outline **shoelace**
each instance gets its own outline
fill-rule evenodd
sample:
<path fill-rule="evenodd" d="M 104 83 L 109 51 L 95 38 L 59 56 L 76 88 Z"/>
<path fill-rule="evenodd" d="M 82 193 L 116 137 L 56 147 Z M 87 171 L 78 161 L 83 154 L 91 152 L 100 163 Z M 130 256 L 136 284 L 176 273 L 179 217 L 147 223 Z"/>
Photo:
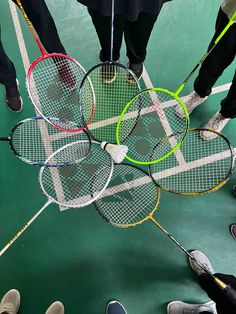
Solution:
<path fill-rule="evenodd" d="M 0 305 L 0 314 L 13 314 L 14 313 L 11 306 L 6 304 L 2 305 Z"/>

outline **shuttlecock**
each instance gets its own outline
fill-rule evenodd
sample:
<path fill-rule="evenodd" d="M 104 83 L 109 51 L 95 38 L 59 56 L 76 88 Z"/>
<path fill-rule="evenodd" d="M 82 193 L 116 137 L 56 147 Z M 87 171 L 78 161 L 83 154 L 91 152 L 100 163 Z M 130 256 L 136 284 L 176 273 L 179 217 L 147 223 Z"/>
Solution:
<path fill-rule="evenodd" d="M 106 150 L 109 154 L 115 163 L 121 163 L 125 157 L 128 151 L 128 147 L 124 145 L 120 145 L 110 144 L 106 142 L 102 142 L 101 145 L 102 149 Z"/>

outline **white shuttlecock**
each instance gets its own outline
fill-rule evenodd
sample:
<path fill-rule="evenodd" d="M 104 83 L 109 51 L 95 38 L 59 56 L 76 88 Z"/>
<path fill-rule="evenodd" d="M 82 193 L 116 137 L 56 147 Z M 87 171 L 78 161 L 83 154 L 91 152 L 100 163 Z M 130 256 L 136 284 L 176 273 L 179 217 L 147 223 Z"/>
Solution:
<path fill-rule="evenodd" d="M 124 145 L 120 145 L 110 144 L 106 142 L 102 142 L 101 145 L 102 149 L 105 149 L 109 154 L 115 163 L 121 163 L 127 154 L 128 150 L 128 147 Z"/>

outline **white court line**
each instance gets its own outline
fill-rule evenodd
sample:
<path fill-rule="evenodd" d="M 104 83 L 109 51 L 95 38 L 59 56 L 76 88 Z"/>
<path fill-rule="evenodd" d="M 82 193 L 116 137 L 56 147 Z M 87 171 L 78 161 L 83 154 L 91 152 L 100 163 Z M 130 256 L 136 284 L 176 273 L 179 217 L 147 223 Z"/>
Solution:
<path fill-rule="evenodd" d="M 162 106 L 159 101 L 158 96 L 157 98 L 156 93 L 151 93 L 151 98 L 154 104 L 157 102 L 159 104 L 159 108 L 156 110 L 155 110 L 159 116 L 162 123 L 167 136 L 173 134 L 173 132 L 167 118 L 166 117 L 163 109 Z M 143 72 L 142 76 L 145 84 L 147 88 L 154 88 L 154 87 L 148 74 L 146 70 L 145 65 L 143 68 Z M 182 150 L 175 150 L 175 152 L 174 153 L 179 164 L 180 164 L 185 162 L 184 157 L 181 151 Z M 170 144 L 173 149 L 177 144 L 177 142 L 174 136 L 173 135 L 170 139 Z"/>
<path fill-rule="evenodd" d="M 17 11 L 17 8 L 15 4 L 10 0 L 8 0 L 8 2 L 10 9 L 15 30 L 16 36 L 17 36 L 18 44 L 22 59 L 24 67 L 25 73 L 27 73 L 27 71 L 30 65 L 30 63 L 22 31 Z M 45 149 L 47 156 L 50 156 L 53 152 L 52 148 L 47 145 L 46 146 L 47 140 L 45 139 L 49 138 L 49 135 L 47 131 L 46 124 L 44 127 L 40 128 L 40 131 L 42 135 L 42 138 L 44 142 Z M 58 185 L 60 181 L 59 176 L 59 172 L 57 171 L 55 175 L 52 175 L 52 179 L 56 188 L 56 193 L 58 196 L 63 194 L 63 189 L 61 185 L 58 188 Z M 35 115 L 39 116 L 37 110 Z M 55 176 L 56 175 L 57 179 L 56 180 Z M 61 211 L 61 207 L 59 205 L 60 209 Z M 55 170 L 52 171 L 55 173 Z"/>
<path fill-rule="evenodd" d="M 186 163 L 184 165 L 180 165 L 172 168 L 155 173 L 153 176 L 155 180 L 158 180 L 172 176 L 182 172 L 197 168 L 205 165 L 210 164 L 228 157 L 232 154 L 230 150 L 227 150 L 216 154 Z M 152 181 L 149 176 L 145 176 L 131 181 L 129 182 L 125 182 L 121 184 L 108 188 L 107 188 L 99 198 L 100 200 L 104 197 L 108 197 L 127 190 L 140 186 L 150 183 Z M 90 197 L 90 195 L 82 197 L 83 198 L 78 198 L 83 201 Z M 234 148 L 234 153 L 236 157 L 236 148 Z"/>

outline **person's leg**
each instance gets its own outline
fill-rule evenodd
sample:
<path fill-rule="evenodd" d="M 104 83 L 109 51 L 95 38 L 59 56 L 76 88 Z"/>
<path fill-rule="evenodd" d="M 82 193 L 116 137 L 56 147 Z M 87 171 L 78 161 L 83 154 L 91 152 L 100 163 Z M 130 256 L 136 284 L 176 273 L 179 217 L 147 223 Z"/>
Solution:
<path fill-rule="evenodd" d="M 146 57 L 147 51 L 147 47 L 150 36 L 154 25 L 157 19 L 158 14 L 152 14 L 144 12 L 141 12 L 138 17 L 137 21 L 126 21 L 124 31 L 124 35 L 126 44 L 127 52 L 127 56 L 129 60 L 129 70 L 130 68 L 139 79 L 142 75 L 143 67 L 143 63 Z"/>
<path fill-rule="evenodd" d="M 202 287 L 206 292 L 209 297 L 215 302 L 216 302 L 216 306 L 218 314 L 225 314 L 223 313 L 231 314 L 235 313 L 235 308 L 223 294 L 221 290 L 216 284 L 211 276 L 206 273 L 204 273 L 199 276 L 199 282 Z M 214 276 L 221 280 L 226 284 L 230 285 L 233 289 L 236 289 L 236 279 L 234 276 L 217 273 L 215 273 Z"/>
<path fill-rule="evenodd" d="M 14 112 L 18 112 L 21 111 L 23 102 L 20 96 L 19 88 L 18 87 L 18 82 L 16 79 L 16 72 L 15 67 L 13 63 L 7 55 L 3 47 L 1 40 L 1 26 L 0 29 L 0 83 L 4 85 L 6 90 L 6 102 L 8 106 L 9 109 Z"/>
<path fill-rule="evenodd" d="M 221 75 L 226 68 L 232 63 L 235 57 L 236 51 L 236 24 L 234 23 L 227 31 L 212 51 L 204 61 L 199 71 L 199 73 L 194 83 L 194 90 L 185 100 L 185 105 L 189 113 L 190 113 L 197 107 L 204 102 L 211 93 L 212 88 L 217 80 Z M 229 21 L 225 13 L 220 9 L 216 20 L 215 33 L 210 43 L 208 50 L 209 51 L 213 45 L 215 40 Z M 217 113 L 207 127 L 213 128 L 220 132 L 228 121 L 224 121 Z M 184 117 L 184 113 L 178 105 L 176 108 L 176 114 L 180 117 Z M 215 120 L 220 121 L 220 126 L 216 125 L 215 127 Z"/>
<path fill-rule="evenodd" d="M 3 47 L 1 40 L 1 26 L 0 29 L 0 83 L 6 86 L 12 87 L 16 85 L 16 72 L 15 67 L 13 63 L 9 58 L 6 53 Z"/>
<path fill-rule="evenodd" d="M 127 56 L 131 64 L 136 64 L 143 63 L 146 57 L 147 51 L 147 47 L 150 36 L 154 25 L 157 19 L 158 14 L 152 14 L 144 12 L 141 12 L 138 17 L 137 21 L 126 21 L 124 30 L 124 34 L 127 50 Z"/>
<path fill-rule="evenodd" d="M 66 54 L 66 52 L 60 40 L 54 21 L 48 8 L 44 0 L 21 0 L 22 4 L 25 11 L 29 19 L 33 25 L 42 43 L 46 50 L 50 53 L 56 52 Z M 16 0 L 12 0 L 16 5 Z"/>
<path fill-rule="evenodd" d="M 203 128 L 212 129 L 221 132 L 226 125 L 230 120 L 231 119 L 236 117 L 236 70 L 235 73 L 231 86 L 227 95 L 221 102 L 221 110 L 217 112 L 216 113 L 207 123 Z M 199 135 L 205 140 L 211 140 L 217 137 L 217 134 L 209 132 L 204 132 L 204 131 Z"/>
<path fill-rule="evenodd" d="M 234 76 L 230 89 L 226 97 L 221 102 L 221 108 L 220 113 L 226 118 L 235 118 L 236 116 L 236 70 Z"/>
<path fill-rule="evenodd" d="M 235 57 L 236 51 L 236 24 L 234 23 L 227 31 L 213 50 L 203 63 L 201 67 L 198 75 L 194 83 L 194 89 L 197 94 L 202 97 L 205 97 L 211 94 L 212 88 L 217 80 L 222 74 L 225 69 L 232 63 Z M 227 16 L 220 8 L 216 21 L 215 34 L 209 45 L 208 50 L 209 51 L 213 45 L 215 40 L 229 21 Z"/>
<path fill-rule="evenodd" d="M 189 257 L 189 261 L 192 268 L 198 276 L 199 282 L 202 287 L 207 293 L 208 295 L 216 304 L 217 313 L 220 314 L 235 314 L 235 309 L 226 298 L 219 287 L 216 284 L 212 276 L 207 273 L 193 260 Z M 217 274 L 219 273 L 214 274 L 214 270 L 209 260 L 206 255 L 201 252 L 196 250 L 191 252 L 191 255 L 212 274 L 221 280 L 225 283 L 230 285 L 234 289 L 236 289 L 236 278 L 231 275 Z"/>
<path fill-rule="evenodd" d="M 100 60 L 103 62 L 107 61 L 111 61 L 111 16 L 104 16 L 100 14 L 98 10 L 88 8 L 88 11 L 92 19 L 101 47 L 100 56 Z M 112 57 L 113 61 L 118 61 L 120 56 L 120 50 L 122 42 L 124 25 L 125 21 L 121 15 L 115 15 L 114 19 L 113 50 L 113 55 Z"/>
<path fill-rule="evenodd" d="M 0 303 L 0 313 L 5 314 L 16 314 L 18 311 L 20 304 L 20 295 L 19 291 L 15 289 L 11 289 L 4 295 Z"/>

